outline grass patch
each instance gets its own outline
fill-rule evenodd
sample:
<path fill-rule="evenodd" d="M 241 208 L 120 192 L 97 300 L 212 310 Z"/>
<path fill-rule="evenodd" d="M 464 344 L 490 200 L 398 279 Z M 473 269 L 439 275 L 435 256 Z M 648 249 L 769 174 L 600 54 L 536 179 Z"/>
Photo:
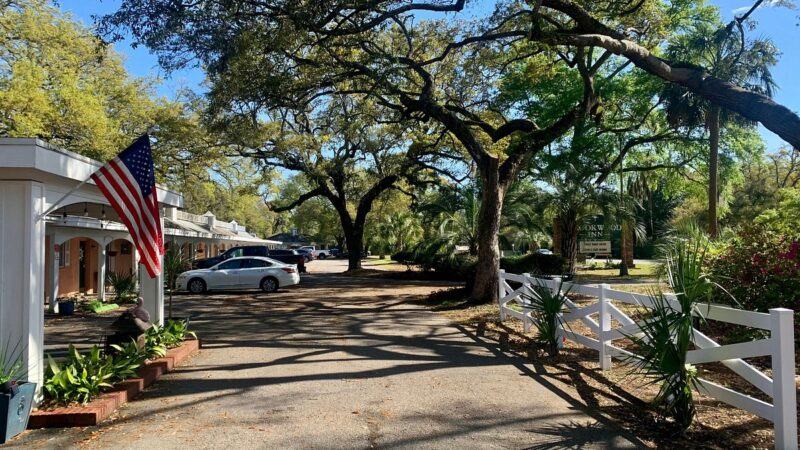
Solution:
<path fill-rule="evenodd" d="M 634 268 L 628 268 L 629 275 L 624 277 L 619 277 L 619 268 L 602 268 L 592 269 L 584 267 L 577 270 L 577 279 L 603 279 L 607 278 L 620 279 L 656 278 L 659 266 L 655 264 L 639 264 Z"/>

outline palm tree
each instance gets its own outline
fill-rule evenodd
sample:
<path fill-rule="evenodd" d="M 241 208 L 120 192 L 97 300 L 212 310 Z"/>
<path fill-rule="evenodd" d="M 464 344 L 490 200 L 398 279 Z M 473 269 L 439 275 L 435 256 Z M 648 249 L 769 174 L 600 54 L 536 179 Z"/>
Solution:
<path fill-rule="evenodd" d="M 564 171 L 552 177 L 549 183 L 550 189 L 543 194 L 538 206 L 552 215 L 554 222 L 554 234 L 559 233 L 561 237 L 560 246 L 554 250 L 567 259 L 568 273 L 575 273 L 578 250 L 578 238 L 580 227 L 593 217 L 602 214 L 606 224 L 633 224 L 633 232 L 638 236 L 643 236 L 643 227 L 636 223 L 636 201 L 626 193 L 615 191 L 608 186 L 591 183 L 573 165 L 567 165 Z"/>
<path fill-rule="evenodd" d="M 539 248 L 541 242 L 548 240 L 548 236 L 546 224 L 542 209 L 536 206 L 537 200 L 542 196 L 542 192 L 531 183 L 521 180 L 512 185 L 507 194 L 503 207 L 503 212 L 501 234 L 501 242 L 506 248 L 510 247 L 524 251 L 532 251 Z"/>
<path fill-rule="evenodd" d="M 423 215 L 425 222 L 430 225 L 435 225 L 438 231 L 438 236 L 450 242 L 454 245 L 466 245 L 470 255 L 477 255 L 478 243 L 477 239 L 478 217 L 480 206 L 479 191 L 473 182 L 464 186 L 454 186 L 443 188 L 428 198 L 420 205 L 419 210 Z"/>
<path fill-rule="evenodd" d="M 746 40 L 743 24 L 748 17 L 738 17 L 725 27 L 716 22 L 700 21 L 691 32 L 681 35 L 667 50 L 668 59 L 684 61 L 693 66 L 701 66 L 711 75 L 723 80 L 731 82 L 748 90 L 771 97 L 775 86 L 770 69 L 777 61 L 777 48 L 767 39 Z M 710 102 L 675 84 L 667 84 L 663 93 L 668 119 L 671 125 L 693 128 L 703 125 L 709 132 L 709 145 L 708 168 L 709 176 L 708 199 L 708 233 L 714 239 L 718 234 L 718 175 L 720 130 L 732 123 L 747 126 L 755 125 L 743 118 Z"/>

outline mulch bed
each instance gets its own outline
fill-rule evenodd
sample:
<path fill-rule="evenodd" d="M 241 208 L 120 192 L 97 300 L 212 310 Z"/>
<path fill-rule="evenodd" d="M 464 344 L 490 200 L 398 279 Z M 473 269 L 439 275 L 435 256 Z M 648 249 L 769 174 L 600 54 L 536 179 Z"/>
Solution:
<path fill-rule="evenodd" d="M 697 414 L 694 424 L 685 432 L 679 431 L 670 420 L 662 418 L 649 404 L 658 392 L 658 385 L 650 384 L 648 380 L 632 372 L 632 367 L 614 359 L 613 370 L 601 371 L 598 362 L 598 352 L 568 340 L 558 357 L 551 357 L 541 351 L 532 333 L 525 335 L 521 321 L 512 318 L 500 323 L 498 306 L 494 304 L 468 305 L 462 303 L 469 293 L 464 288 L 434 292 L 427 300 L 427 305 L 483 339 L 497 342 L 499 347 L 531 362 L 536 373 L 572 387 L 574 397 L 610 422 L 632 433 L 650 448 L 730 449 L 737 448 L 767 449 L 774 446 L 773 424 L 743 410 L 732 407 L 707 396 L 695 393 Z M 749 394 L 762 393 L 721 364 L 701 364 L 701 377 Z M 590 334 L 580 321 L 570 323 L 574 332 Z M 755 361 L 757 366 L 770 361 Z M 624 339 L 614 343 L 624 346 Z M 767 400 L 763 395 L 755 395 Z"/>

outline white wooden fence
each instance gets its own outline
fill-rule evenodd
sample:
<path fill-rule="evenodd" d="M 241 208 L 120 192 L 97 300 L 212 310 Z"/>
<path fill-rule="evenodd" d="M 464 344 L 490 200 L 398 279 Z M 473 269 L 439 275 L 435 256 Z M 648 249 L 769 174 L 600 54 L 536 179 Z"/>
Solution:
<path fill-rule="evenodd" d="M 775 444 L 777 449 L 798 449 L 793 310 L 781 308 L 771 309 L 768 314 L 715 305 L 699 305 L 697 314 L 708 319 L 770 331 L 770 338 L 722 346 L 694 328 L 694 344 L 697 349 L 688 352 L 687 363 L 696 364 L 720 362 L 771 398 L 772 404 L 704 379 L 699 379 L 698 388 L 704 394 L 774 422 Z M 615 345 L 614 342 L 635 334 L 639 331 L 638 324 L 615 305 L 614 301 L 650 308 L 654 304 L 650 296 L 609 289 L 609 285 L 604 284 L 594 287 L 539 278 L 526 274 L 518 275 L 499 270 L 499 304 L 501 321 L 513 317 L 523 321 L 525 333 L 531 330 L 531 311 L 523 294 L 530 295 L 532 287 L 543 286 L 555 291 L 559 289 L 593 298 L 589 306 L 579 306 L 568 299 L 562 317 L 563 324 L 580 320 L 591 330 L 592 336 L 576 333 L 568 326 L 560 328 L 561 336 L 598 351 L 601 370 L 610 370 L 613 358 L 624 359 L 638 356 Z M 773 378 L 743 360 L 759 356 L 771 356 Z M 674 295 L 666 297 L 673 306 L 677 306 Z M 522 284 L 516 290 L 511 287 L 509 281 Z"/>

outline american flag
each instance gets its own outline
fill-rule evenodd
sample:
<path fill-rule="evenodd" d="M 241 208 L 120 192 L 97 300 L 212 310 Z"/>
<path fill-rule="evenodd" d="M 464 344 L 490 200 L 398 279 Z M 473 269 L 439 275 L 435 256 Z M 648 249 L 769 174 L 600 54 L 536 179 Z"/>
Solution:
<path fill-rule="evenodd" d="M 163 239 L 154 174 L 154 167 L 149 137 L 146 133 L 117 156 L 93 174 L 91 178 L 96 184 L 113 207 L 129 231 L 140 255 L 140 261 L 145 267 L 150 277 L 154 278 L 161 273 L 161 257 L 164 253 Z"/>

